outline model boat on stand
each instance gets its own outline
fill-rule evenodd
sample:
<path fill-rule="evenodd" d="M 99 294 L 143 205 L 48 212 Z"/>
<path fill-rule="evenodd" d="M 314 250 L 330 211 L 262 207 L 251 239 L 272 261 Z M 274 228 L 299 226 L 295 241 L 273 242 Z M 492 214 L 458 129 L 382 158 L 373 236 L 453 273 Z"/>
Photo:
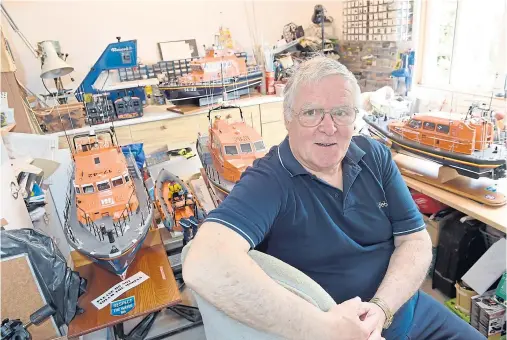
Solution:
<path fill-rule="evenodd" d="M 260 134 L 244 122 L 243 116 L 241 108 L 233 106 L 223 106 L 209 110 L 208 119 L 210 124 L 207 136 L 199 134 L 197 139 L 196 148 L 208 181 L 219 202 L 225 199 L 248 166 L 251 166 L 256 159 L 263 157 L 266 153 L 266 148 Z M 239 109 L 241 121 L 233 121 L 229 113 L 224 119 L 219 115 L 215 115 L 214 120 L 211 114 L 228 109 Z"/>
<path fill-rule="evenodd" d="M 96 134 L 92 131 L 88 134 L 77 135 L 73 137 L 73 167 L 69 187 L 64 216 L 65 220 L 64 231 L 69 244 L 75 249 L 103 267 L 125 279 L 128 268 L 142 244 L 152 223 L 153 207 L 142 175 L 132 154 L 124 155 L 120 147 L 114 143 L 113 132 L 105 131 Z"/>
<path fill-rule="evenodd" d="M 159 89 L 165 93 L 167 99 L 172 102 L 180 104 L 182 100 L 197 102 L 201 106 L 214 103 L 220 99 L 225 92 L 227 95 L 228 99 L 237 99 L 240 95 L 248 94 L 251 88 L 260 85 L 263 78 L 262 73 L 259 67 L 255 65 L 247 65 L 247 57 L 246 53 L 237 52 L 230 48 L 225 48 L 221 46 L 217 35 L 215 45 L 205 50 L 205 57 L 189 61 L 185 60 L 168 62 L 174 64 L 171 68 L 174 71 L 182 63 L 189 66 L 190 72 L 181 76 L 177 76 L 167 74 L 167 79 L 159 85 Z"/>
<path fill-rule="evenodd" d="M 183 245 L 189 242 L 196 234 L 199 226 L 204 219 L 205 213 L 185 183 L 177 176 L 164 169 L 159 172 L 155 185 L 155 198 L 156 206 L 160 214 L 164 226 L 171 231 L 178 231 L 183 233 Z"/>
<path fill-rule="evenodd" d="M 428 114 L 420 114 L 400 119 L 392 119 L 371 115 L 363 118 L 369 126 L 369 131 L 392 144 L 393 148 L 402 152 L 428 159 L 454 169 L 461 175 L 473 178 L 485 177 L 493 179 L 506 177 L 507 150 L 506 141 L 496 138 L 494 121 L 491 111 L 481 109 L 476 106 L 471 106 L 465 116 L 446 113 Z"/>

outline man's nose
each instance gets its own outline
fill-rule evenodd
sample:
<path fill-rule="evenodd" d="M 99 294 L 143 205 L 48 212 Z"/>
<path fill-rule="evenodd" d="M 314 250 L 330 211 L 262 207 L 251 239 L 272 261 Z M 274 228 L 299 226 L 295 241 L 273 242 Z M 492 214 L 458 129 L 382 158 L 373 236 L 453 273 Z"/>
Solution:
<path fill-rule="evenodd" d="M 333 135 L 337 130 L 335 125 L 332 119 L 330 114 L 325 113 L 323 119 L 319 125 L 319 130 L 327 135 Z"/>

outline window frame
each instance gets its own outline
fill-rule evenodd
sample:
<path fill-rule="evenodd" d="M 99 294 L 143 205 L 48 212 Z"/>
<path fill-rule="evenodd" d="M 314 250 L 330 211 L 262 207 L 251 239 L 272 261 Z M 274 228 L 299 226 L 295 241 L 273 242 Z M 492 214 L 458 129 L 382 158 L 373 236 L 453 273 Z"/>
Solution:
<path fill-rule="evenodd" d="M 124 177 L 122 176 L 119 176 L 111 178 L 111 183 L 113 188 L 116 187 L 120 186 L 124 184 L 125 184 Z M 121 184 L 115 185 L 114 186 L 114 181 L 120 179 L 122 180 Z"/>
<path fill-rule="evenodd" d="M 256 152 L 261 152 L 266 150 L 266 146 L 263 140 L 259 140 L 255 142 L 253 142 L 253 145 Z M 257 149 L 257 148 L 256 144 L 258 143 L 262 143 L 263 148 L 261 149 Z"/>
<path fill-rule="evenodd" d="M 423 124 L 422 125 L 423 121 L 421 120 L 412 118 L 408 123 L 408 126 L 411 128 L 416 130 L 420 130 Z M 414 127 L 410 124 L 413 122 L 419 122 L 419 126 L 418 127 Z"/>
<path fill-rule="evenodd" d="M 91 194 L 96 192 L 95 187 L 92 182 L 88 184 L 84 184 L 80 187 L 82 187 L 82 193 L 85 194 Z M 92 187 L 93 191 L 91 192 L 86 192 L 85 186 L 86 187 Z"/>
<path fill-rule="evenodd" d="M 507 73 L 507 64 L 503 65 L 501 60 L 507 60 L 507 39 L 501 35 L 502 29 L 507 27 L 507 4 L 491 3 L 492 11 L 501 8 L 503 12 L 498 12 L 501 20 L 497 20 L 498 24 L 492 26 L 490 32 L 494 37 L 485 49 L 486 54 L 494 45 L 499 53 L 495 53 L 490 67 L 478 62 L 477 72 L 484 74 L 478 81 L 462 84 L 460 79 L 466 60 L 460 59 L 461 51 L 466 48 L 468 42 L 471 38 L 466 34 L 465 23 L 469 21 L 470 8 L 456 0 L 456 13 L 454 17 L 452 47 L 449 70 L 445 76 L 439 77 L 440 73 L 435 66 L 441 34 L 437 31 L 436 27 L 445 26 L 443 21 L 436 21 L 435 14 L 442 10 L 440 1 L 435 0 L 431 1 L 417 1 L 414 10 L 414 45 L 416 52 L 416 59 L 413 84 L 418 88 L 420 87 L 444 91 L 461 92 L 461 93 L 490 96 L 492 91 L 502 91 Z"/>
<path fill-rule="evenodd" d="M 449 135 L 451 126 L 447 124 L 436 124 L 436 128 L 435 130 L 437 133 Z M 439 126 L 448 128 L 446 132 L 443 132 L 437 128 L 440 127 Z"/>
<path fill-rule="evenodd" d="M 223 150 L 225 155 L 231 156 L 235 156 L 239 155 L 239 151 L 237 147 L 238 146 L 234 144 L 230 144 L 228 145 L 223 145 Z M 226 150 L 227 147 L 234 147 L 236 151 L 236 153 L 234 154 L 228 153 Z"/>
<path fill-rule="evenodd" d="M 428 122 L 424 121 L 422 126 L 423 130 L 427 131 L 431 131 L 435 132 L 436 128 L 436 126 L 437 124 L 432 122 Z M 426 124 L 430 125 L 431 123 L 432 127 L 433 128 L 427 128 Z"/>
<path fill-rule="evenodd" d="M 105 180 L 96 182 L 97 191 L 99 192 L 108 191 L 106 190 L 111 190 L 112 186 L 110 181 L 109 180 L 110 179 Z M 100 189 L 99 186 L 99 185 L 104 184 L 106 183 L 108 184 L 108 188 L 104 189 Z"/>
<path fill-rule="evenodd" d="M 252 153 L 254 148 L 252 144 L 249 142 L 239 143 L 241 153 L 243 154 Z M 242 147 L 244 145 L 248 145 L 250 149 L 249 151 L 244 151 Z"/>

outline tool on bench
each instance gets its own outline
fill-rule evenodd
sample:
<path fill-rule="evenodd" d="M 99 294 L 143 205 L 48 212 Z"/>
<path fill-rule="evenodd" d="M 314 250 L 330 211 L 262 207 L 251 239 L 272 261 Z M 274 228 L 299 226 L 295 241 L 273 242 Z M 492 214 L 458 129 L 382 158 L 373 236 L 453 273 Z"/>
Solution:
<path fill-rule="evenodd" d="M 38 326 L 44 322 L 50 317 L 56 313 L 56 311 L 49 303 L 30 315 L 30 321 L 24 325 L 20 319 L 9 320 L 8 318 L 3 320 L 1 326 L 1 340 L 32 340 L 31 334 L 26 329 L 32 325 Z"/>
<path fill-rule="evenodd" d="M 194 157 L 196 154 L 192 151 L 191 147 L 187 147 L 185 148 L 169 150 L 167 153 L 172 156 L 183 156 L 187 159 Z"/>

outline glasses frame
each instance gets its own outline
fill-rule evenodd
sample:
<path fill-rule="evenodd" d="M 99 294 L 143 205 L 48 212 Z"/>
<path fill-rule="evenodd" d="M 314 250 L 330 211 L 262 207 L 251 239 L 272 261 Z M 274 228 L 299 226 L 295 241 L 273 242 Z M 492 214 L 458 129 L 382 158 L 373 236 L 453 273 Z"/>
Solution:
<path fill-rule="evenodd" d="M 347 124 L 339 124 L 335 121 L 331 115 L 330 110 L 314 109 L 312 110 L 319 110 L 323 113 L 321 113 L 321 117 L 315 125 L 304 125 L 301 121 L 301 113 L 304 111 L 311 110 L 313 109 L 309 109 L 301 110 L 298 112 L 293 111 L 294 115 L 296 116 L 298 121 L 301 126 L 306 127 L 315 127 L 321 124 L 326 114 L 329 114 L 335 126 L 348 126 L 353 125 L 356 119 L 359 112 L 358 108 L 354 106 L 352 108 L 354 112 L 354 116 L 353 120 L 349 123 Z"/>

